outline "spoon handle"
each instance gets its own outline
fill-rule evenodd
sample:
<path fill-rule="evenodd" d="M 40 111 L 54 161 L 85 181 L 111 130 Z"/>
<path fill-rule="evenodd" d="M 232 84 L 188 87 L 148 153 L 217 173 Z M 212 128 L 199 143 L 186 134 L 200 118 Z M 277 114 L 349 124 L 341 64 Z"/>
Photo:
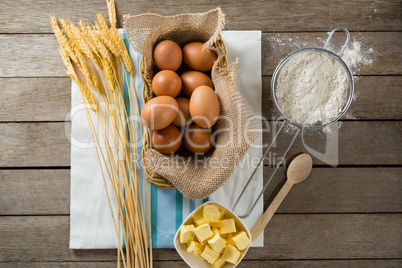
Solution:
<path fill-rule="evenodd" d="M 254 242 L 265 228 L 278 208 L 285 198 L 289 192 L 293 185 L 293 184 L 286 182 L 276 196 L 272 202 L 262 216 L 254 227 L 251 232 L 251 238 Z"/>

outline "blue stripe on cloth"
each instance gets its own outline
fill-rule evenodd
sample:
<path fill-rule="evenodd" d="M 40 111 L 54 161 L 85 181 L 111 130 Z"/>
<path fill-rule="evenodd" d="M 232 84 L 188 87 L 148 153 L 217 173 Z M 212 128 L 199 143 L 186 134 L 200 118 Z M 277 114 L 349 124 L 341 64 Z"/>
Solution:
<path fill-rule="evenodd" d="M 152 184 L 150 188 L 151 190 L 151 225 L 152 243 L 152 247 L 157 248 L 158 248 L 158 238 L 157 234 L 158 226 L 158 219 L 157 215 L 158 207 L 158 188 L 157 188 L 153 185 Z"/>
<path fill-rule="evenodd" d="M 178 230 L 183 221 L 183 196 L 177 189 L 176 192 L 176 216 L 175 214 L 176 221 L 175 230 Z M 173 237 L 172 240 L 173 242 Z"/>
<path fill-rule="evenodd" d="M 120 67 L 122 67 L 123 81 L 123 96 L 125 108 L 125 110 L 127 117 L 125 118 L 126 122 L 127 122 L 131 115 L 130 114 L 130 106 L 131 106 L 129 90 L 130 90 L 130 74 L 126 71 L 125 70 L 123 66 Z M 127 39 L 125 32 L 123 32 L 123 39 L 126 47 L 129 52 L 129 46 L 127 47 L 128 40 Z M 129 128 L 125 131 L 127 132 L 128 142 L 130 142 Z M 122 238 L 122 247 L 125 248 L 125 240 L 123 235 Z M 125 193 L 126 189 L 125 190 L 123 185 L 123 194 L 125 197 Z M 123 209 L 124 214 L 126 214 L 126 211 L 124 206 Z M 127 80 L 125 79 L 127 76 Z"/>
<path fill-rule="evenodd" d="M 173 247 L 173 240 L 176 230 L 176 221 L 175 217 L 176 205 L 176 189 L 161 189 L 157 188 L 158 193 L 157 206 L 158 207 L 157 214 L 157 248 L 169 248 Z"/>

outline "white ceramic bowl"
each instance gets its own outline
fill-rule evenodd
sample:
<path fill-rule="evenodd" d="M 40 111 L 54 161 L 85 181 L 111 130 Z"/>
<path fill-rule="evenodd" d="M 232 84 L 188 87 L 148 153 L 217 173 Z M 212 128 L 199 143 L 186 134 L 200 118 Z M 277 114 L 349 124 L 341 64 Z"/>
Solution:
<path fill-rule="evenodd" d="M 180 244 L 179 239 L 179 232 L 180 228 L 175 235 L 174 240 L 174 244 L 175 248 L 181 257 L 190 267 L 197 268 L 211 268 L 211 265 L 205 260 L 200 257 L 189 254 L 186 250 L 186 244 Z M 248 229 L 244 223 L 237 217 L 235 213 L 223 205 L 216 202 L 210 201 L 205 203 L 201 206 L 192 212 L 184 221 L 180 227 L 185 224 L 191 224 L 193 223 L 191 218 L 202 209 L 204 205 L 208 204 L 212 204 L 217 205 L 219 209 L 223 210 L 225 214 L 225 218 L 234 218 L 237 231 L 245 231 L 250 239 L 251 241 L 251 235 Z M 236 265 L 230 263 L 226 263 L 222 268 L 232 268 L 237 266 L 241 261 L 243 259 L 249 248 L 249 247 L 241 251 L 242 255 L 240 259 Z"/>

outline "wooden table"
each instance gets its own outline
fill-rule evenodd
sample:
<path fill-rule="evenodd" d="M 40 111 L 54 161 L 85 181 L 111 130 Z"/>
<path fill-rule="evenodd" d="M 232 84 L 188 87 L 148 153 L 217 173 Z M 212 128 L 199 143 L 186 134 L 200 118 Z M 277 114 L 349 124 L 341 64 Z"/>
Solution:
<path fill-rule="evenodd" d="M 293 189 L 265 231 L 265 247 L 251 249 L 240 267 L 402 267 L 402 147 L 401 143 L 402 131 L 402 61 L 402 3 L 398 1 L 306 1 L 213 1 L 199 0 L 192 3 L 183 0 L 143 1 L 116 1 L 120 27 L 123 13 L 138 14 L 148 12 L 170 15 L 185 12 L 201 12 L 220 6 L 226 15 L 226 30 L 262 30 L 263 112 L 265 117 L 272 118 L 273 105 L 269 97 L 269 85 L 273 71 L 279 60 L 295 49 L 292 39 L 319 46 L 329 30 L 337 26 L 343 26 L 349 29 L 353 38 L 362 43 L 364 49 L 374 48 L 374 62 L 370 68 L 362 68 L 354 74 L 360 78 L 355 87 L 359 99 L 353 102 L 349 112 L 355 119 L 343 119 L 339 132 L 339 164 L 335 169 L 314 158 L 312 177 Z M 48 14 L 78 22 L 80 18 L 89 21 L 96 20 L 96 13 L 107 15 L 106 1 L 54 1 L 2 0 L 0 11 L 0 267 L 115 267 L 116 250 L 70 250 L 68 246 L 69 236 L 70 150 L 69 136 L 70 82 L 57 50 L 57 45 L 49 24 Z M 174 249 L 158 249 L 154 251 L 154 267 L 186 267 Z M 325 150 L 325 137 L 313 134 L 308 136 L 309 145 L 317 150 Z M 265 196 L 265 207 L 269 203 L 284 177 L 281 171 Z M 307 151 L 299 139 L 289 155 Z M 263 139 L 269 144 L 272 135 L 266 134 Z M 265 171 L 267 177 L 271 170 L 267 165 Z"/>

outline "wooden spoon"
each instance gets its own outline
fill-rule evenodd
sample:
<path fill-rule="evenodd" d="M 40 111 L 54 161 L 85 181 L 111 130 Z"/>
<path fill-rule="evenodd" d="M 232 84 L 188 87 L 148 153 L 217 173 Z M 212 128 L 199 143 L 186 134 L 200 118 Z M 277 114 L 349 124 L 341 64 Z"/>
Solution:
<path fill-rule="evenodd" d="M 301 182 L 307 178 L 311 171 L 312 167 L 312 159 L 310 155 L 306 154 L 301 154 L 294 159 L 290 164 L 287 171 L 287 180 L 270 205 L 254 227 L 251 232 L 252 241 L 255 241 L 264 229 L 271 219 L 274 214 L 289 192 L 293 185 Z"/>

